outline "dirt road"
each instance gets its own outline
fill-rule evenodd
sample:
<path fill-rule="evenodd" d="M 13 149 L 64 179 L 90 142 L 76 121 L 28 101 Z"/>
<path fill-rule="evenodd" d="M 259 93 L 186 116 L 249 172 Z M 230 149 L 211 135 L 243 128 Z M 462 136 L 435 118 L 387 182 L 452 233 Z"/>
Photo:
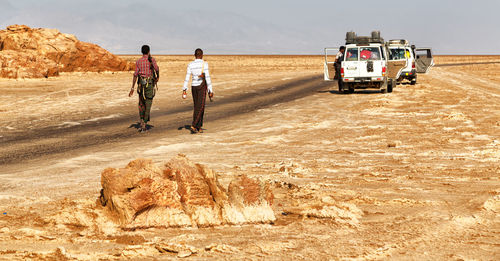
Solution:
<path fill-rule="evenodd" d="M 16 132 L 2 136 L 3 145 L 0 149 L 0 164 L 5 164 L 28 160 L 39 157 L 60 153 L 64 153 L 102 144 L 108 146 L 113 142 L 142 138 L 147 134 L 147 139 L 156 139 L 173 130 L 179 130 L 190 124 L 189 120 L 192 113 L 192 106 L 188 105 L 178 106 L 172 104 L 154 112 L 154 124 L 148 134 L 137 133 L 137 116 L 133 113 L 107 119 L 105 118 L 93 121 L 87 121 L 77 125 L 63 127 L 59 126 L 51 126 L 39 129 L 31 129 L 25 132 Z M 235 94 L 218 99 L 215 103 L 207 103 L 207 109 L 211 112 L 206 116 L 206 121 L 213 121 L 249 112 L 283 102 L 289 101 L 312 94 L 328 85 L 322 80 L 322 76 L 310 76 L 304 78 L 294 79 L 281 83 L 258 86 L 255 91 Z"/>
<path fill-rule="evenodd" d="M 381 259 L 444 260 L 495 260 L 500 258 L 500 87 L 499 64 L 478 64 L 435 67 L 426 75 L 419 75 L 417 86 L 399 85 L 392 93 L 384 94 L 367 89 L 349 95 L 337 94 L 335 84 L 325 84 L 317 77 L 321 69 L 321 57 L 222 57 L 213 60 L 217 99 L 207 110 L 206 133 L 191 136 L 186 129 L 177 130 L 190 122 L 190 103 L 176 103 L 171 92 L 160 92 L 158 107 L 153 113 L 153 131 L 144 135 L 129 127 L 134 121 L 135 105 L 125 105 L 126 97 L 100 115 L 85 105 L 101 102 L 100 97 L 83 85 L 85 76 L 69 75 L 53 82 L 7 82 L 27 86 L 67 84 L 82 94 L 69 105 L 71 114 L 58 110 L 59 120 L 22 122 L 25 116 L 19 113 L 14 126 L 5 121 L 9 105 L 0 106 L 3 150 L 0 179 L 0 259 L 36 259 L 64 257 L 83 259 L 151 259 L 174 258 L 180 253 L 160 253 L 154 246 L 158 244 L 176 244 L 197 249 L 188 259 L 301 259 L 366 260 Z M 178 228 L 123 231 L 108 227 L 95 209 L 100 187 L 100 172 L 107 167 L 122 167 L 133 159 L 141 157 L 151 158 L 160 165 L 179 153 L 213 168 L 225 186 L 233 176 L 244 174 L 272 182 L 276 200 L 274 207 L 277 220 L 274 225 L 253 225 L 206 228 Z M 30 93 L 30 102 L 16 101 L 35 109 L 32 115 L 44 115 L 52 120 L 52 111 L 42 111 L 45 105 L 56 111 L 61 100 L 48 98 L 46 105 Z M 111 86 L 129 82 L 130 75 L 93 75 L 92 81 L 114 80 L 109 83 L 111 93 L 124 93 L 123 89 Z M 497 62 L 498 57 L 446 57 L 437 59 L 438 64 L 481 62 Z M 179 65 L 169 77 L 181 82 L 185 58 L 168 57 L 168 61 Z M 27 143 L 16 150 L 16 139 L 34 142 L 36 133 L 40 133 L 40 145 L 48 144 L 47 156 L 42 148 Z M 227 58 L 240 63 L 236 68 L 221 68 Z M 175 89 L 174 94 L 179 95 L 179 84 L 160 86 L 160 90 Z M 283 71 L 274 64 L 294 64 Z M 30 107 L 25 105 L 22 110 L 29 113 Z"/>

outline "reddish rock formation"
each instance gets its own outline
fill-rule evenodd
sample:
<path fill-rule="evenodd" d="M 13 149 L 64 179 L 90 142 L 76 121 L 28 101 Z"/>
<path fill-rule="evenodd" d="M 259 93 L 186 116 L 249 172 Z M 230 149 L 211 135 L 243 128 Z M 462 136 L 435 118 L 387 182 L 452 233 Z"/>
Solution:
<path fill-rule="evenodd" d="M 166 164 L 163 171 L 156 167 L 151 160 L 140 159 L 132 161 L 125 168 L 119 169 L 109 168 L 103 171 L 101 181 L 103 189 L 100 198 L 101 202 L 108 210 L 113 219 L 124 227 L 131 228 L 158 227 L 193 226 L 210 226 L 226 224 L 260 223 L 271 222 L 275 220 L 274 212 L 271 208 L 273 195 L 267 184 L 244 176 L 240 177 L 233 181 L 229 187 L 229 196 L 219 183 L 214 172 L 203 165 L 193 163 L 184 156 L 179 155 Z"/>
<path fill-rule="evenodd" d="M 164 175 L 178 183 L 178 190 L 185 212 L 192 218 L 193 222 L 200 226 L 218 225 L 222 224 L 222 219 L 220 215 L 220 208 L 217 204 L 214 195 L 219 195 L 223 193 L 223 189 L 218 183 L 215 176 L 210 170 L 198 164 L 195 164 L 183 156 L 175 158 L 165 165 Z"/>
<path fill-rule="evenodd" d="M 227 223 L 234 224 L 238 224 L 250 222 L 252 223 L 257 222 L 260 220 L 274 220 L 274 214 L 270 206 L 273 202 L 274 197 L 268 183 L 266 183 L 248 178 L 247 176 L 243 175 L 234 180 L 229 184 L 228 191 L 228 203 L 223 209 L 223 216 Z"/>
<path fill-rule="evenodd" d="M 44 29 L 42 28 L 34 29 L 24 25 L 13 25 L 4 30 L 0 30 L 0 77 L 13 78 L 36 78 L 56 76 L 61 72 L 71 72 L 75 71 L 86 72 L 117 71 L 133 70 L 134 65 L 110 53 L 104 49 L 94 44 L 79 41 L 74 35 L 64 34 L 55 29 Z"/>
<path fill-rule="evenodd" d="M 45 57 L 40 56 L 30 52 L 24 53 L 25 52 L 9 51 L 0 51 L 0 77 L 5 78 L 39 78 L 55 76 L 59 76 L 59 68 L 55 62 Z"/>
<path fill-rule="evenodd" d="M 109 208 L 118 223 L 125 225 L 129 225 L 139 227 L 164 226 L 183 226 L 192 224 L 189 217 L 184 213 L 180 195 L 177 192 L 178 188 L 177 183 L 165 178 L 160 169 L 155 166 L 151 160 L 138 159 L 131 162 L 123 169 L 117 169 L 109 168 L 104 170 L 101 176 L 101 183 L 103 188 L 101 198 L 101 203 Z"/>

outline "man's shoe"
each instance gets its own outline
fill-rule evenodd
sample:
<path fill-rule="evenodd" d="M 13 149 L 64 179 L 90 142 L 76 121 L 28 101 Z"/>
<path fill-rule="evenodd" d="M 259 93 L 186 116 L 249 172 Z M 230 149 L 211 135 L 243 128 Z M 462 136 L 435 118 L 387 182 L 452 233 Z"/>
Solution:
<path fill-rule="evenodd" d="M 191 134 L 196 134 L 198 131 L 195 127 L 191 126 L 190 128 Z"/>

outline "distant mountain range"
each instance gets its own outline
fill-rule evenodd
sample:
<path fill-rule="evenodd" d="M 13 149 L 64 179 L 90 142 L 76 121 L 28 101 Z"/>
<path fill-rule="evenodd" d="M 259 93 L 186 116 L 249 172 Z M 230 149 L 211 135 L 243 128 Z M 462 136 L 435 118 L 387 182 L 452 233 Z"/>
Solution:
<path fill-rule="evenodd" d="M 172 11 L 146 4 L 133 4 L 123 7 L 109 9 L 97 8 L 90 14 L 76 10 L 69 12 L 62 11 L 55 7 L 49 7 L 18 10 L 6 0 L 0 0 L 0 4 L 7 15 L 0 18 L 0 26 L 4 28 L 11 24 L 21 23 L 33 27 L 58 28 L 61 32 L 74 34 L 81 40 L 97 44 L 114 53 L 121 54 L 134 54 L 139 52 L 142 44 L 146 43 L 151 45 L 153 53 L 161 53 L 165 54 L 176 53 L 190 54 L 198 47 L 206 49 L 209 53 L 232 54 L 318 54 L 322 51 L 323 43 L 313 40 L 318 37 L 312 32 L 304 32 L 228 12 L 205 12 L 196 9 L 180 11 Z"/>
<path fill-rule="evenodd" d="M 498 48 L 475 48 L 478 38 L 483 42 L 500 43 L 496 17 L 500 2 L 481 0 L 471 6 L 470 1 L 460 0 L 451 2 L 425 0 L 412 8 L 401 4 L 377 3 L 370 0 L 363 0 L 344 6 L 335 1 L 327 0 L 286 0 L 279 1 L 257 0 L 250 1 L 214 0 L 167 1 L 155 0 L 140 3 L 132 0 L 109 1 L 103 0 L 21 0 L 0 0 L 0 29 L 12 24 L 25 24 L 31 27 L 56 28 L 65 33 L 74 34 L 83 41 L 95 43 L 116 54 L 138 54 L 142 44 L 147 43 L 151 45 L 153 54 L 191 54 L 195 48 L 200 47 L 213 54 L 321 54 L 324 47 L 338 46 L 344 43 L 345 32 L 353 30 L 360 35 L 367 35 L 373 30 L 380 30 L 384 39 L 406 39 L 418 46 L 432 47 L 435 54 L 499 54 Z"/>

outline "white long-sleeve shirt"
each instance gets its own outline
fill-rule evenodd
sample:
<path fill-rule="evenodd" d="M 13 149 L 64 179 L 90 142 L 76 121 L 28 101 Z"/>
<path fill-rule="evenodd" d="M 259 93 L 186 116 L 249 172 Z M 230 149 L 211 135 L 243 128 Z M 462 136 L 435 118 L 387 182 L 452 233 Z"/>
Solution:
<path fill-rule="evenodd" d="M 191 74 L 192 76 L 192 86 L 197 86 L 201 85 L 203 80 L 200 76 L 202 73 L 202 66 L 204 71 L 208 90 L 211 94 L 212 90 L 212 85 L 210 76 L 209 72 L 208 63 L 205 62 L 201 59 L 196 59 L 188 65 L 185 79 L 183 87 L 183 91 L 186 91 L 188 89 L 188 85 Z M 204 63 L 204 68 L 203 66 Z"/>

